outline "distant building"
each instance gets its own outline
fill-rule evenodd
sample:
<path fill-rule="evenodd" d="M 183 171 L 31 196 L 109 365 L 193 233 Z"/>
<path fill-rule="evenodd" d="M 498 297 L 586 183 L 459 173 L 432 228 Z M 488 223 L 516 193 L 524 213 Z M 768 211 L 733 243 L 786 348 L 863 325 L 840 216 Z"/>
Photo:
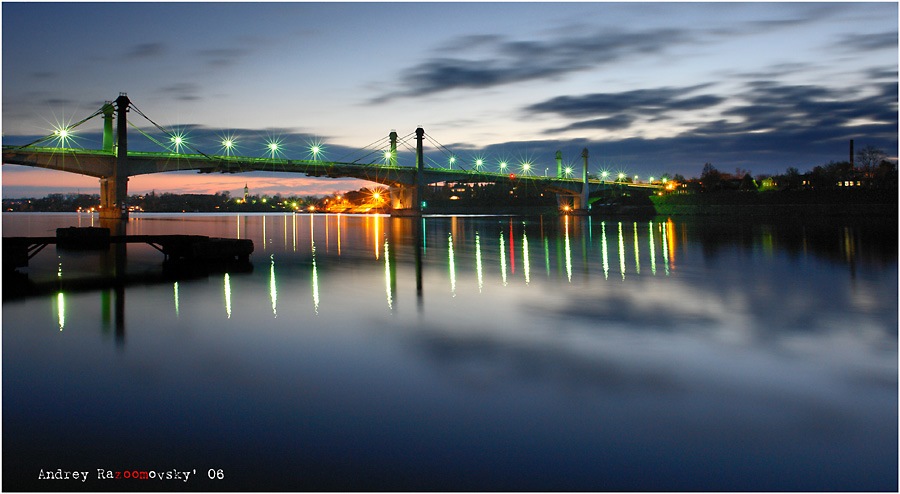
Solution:
<path fill-rule="evenodd" d="M 248 185 L 249 184 L 245 183 L 243 199 L 245 204 L 246 203 L 247 203 L 249 196 L 249 190 Z"/>

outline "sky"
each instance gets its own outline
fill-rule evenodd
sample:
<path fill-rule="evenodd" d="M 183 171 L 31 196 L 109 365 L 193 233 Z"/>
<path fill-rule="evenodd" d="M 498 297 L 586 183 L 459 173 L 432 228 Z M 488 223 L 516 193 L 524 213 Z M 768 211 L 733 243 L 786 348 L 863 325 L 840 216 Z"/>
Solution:
<path fill-rule="evenodd" d="M 746 170 L 754 175 L 782 173 L 790 166 L 802 171 L 848 158 L 851 138 L 857 151 L 871 144 L 895 159 L 898 154 L 898 3 L 511 3 L 2 3 L 2 144 L 24 144 L 52 132 L 54 125 L 77 122 L 123 91 L 151 122 L 131 111 L 131 125 L 165 143 L 154 123 L 172 132 L 183 132 L 199 151 L 221 155 L 220 137 L 234 136 L 241 156 L 265 156 L 265 139 L 280 139 L 287 158 L 307 158 L 310 143 L 321 143 L 325 159 L 350 161 L 366 155 L 365 147 L 395 130 L 404 137 L 421 125 L 427 133 L 426 159 L 441 163 L 449 149 L 463 164 L 483 157 L 491 168 L 501 160 L 531 160 L 537 173 L 555 169 L 555 151 L 580 170 L 582 149 L 589 149 L 589 171 L 607 170 L 645 177 L 666 173 L 697 177 L 707 161 L 723 172 Z M 296 174 L 261 173 L 226 175 L 180 172 L 131 177 L 128 192 L 241 193 L 246 182 L 253 193 L 322 194 L 370 185 L 356 180 L 315 179 Z M 100 193 L 97 178 L 3 164 L 2 197 L 36 197 L 51 193 Z M 77 129 L 80 147 L 99 148 L 100 118 L 94 118 Z M 163 150 L 131 127 L 128 147 L 133 150 Z M 400 164 L 415 164 L 407 152 Z"/>

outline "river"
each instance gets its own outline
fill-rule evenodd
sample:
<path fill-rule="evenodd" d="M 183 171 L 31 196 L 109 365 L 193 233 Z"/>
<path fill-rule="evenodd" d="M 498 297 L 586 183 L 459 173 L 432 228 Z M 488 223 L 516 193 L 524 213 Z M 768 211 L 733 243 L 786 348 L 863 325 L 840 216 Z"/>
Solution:
<path fill-rule="evenodd" d="M 193 234 L 253 239 L 252 269 L 181 277 L 160 276 L 163 255 L 146 244 L 129 244 L 124 261 L 116 250 L 75 252 L 46 247 L 24 270 L 37 295 L 19 296 L 16 284 L 3 280 L 3 490 L 451 490 L 579 490 L 606 491 L 783 490 L 896 491 L 898 479 L 897 223 L 832 219 L 780 221 L 724 219 L 447 216 L 418 219 L 344 215 L 134 214 L 125 229 L 130 234 Z M 66 226 L 100 226 L 92 214 L 4 214 L 3 236 L 47 236 Z M 53 284 L 111 272 L 117 254 L 130 282 L 60 291 Z M 86 480 L 70 478 L 76 471 L 89 472 Z M 48 471 L 70 479 L 42 479 Z"/>

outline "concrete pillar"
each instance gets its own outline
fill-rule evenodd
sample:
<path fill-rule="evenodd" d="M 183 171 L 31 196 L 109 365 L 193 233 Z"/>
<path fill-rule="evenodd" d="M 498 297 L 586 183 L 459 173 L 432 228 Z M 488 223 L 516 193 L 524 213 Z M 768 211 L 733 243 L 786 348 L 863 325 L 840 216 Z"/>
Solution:
<path fill-rule="evenodd" d="M 583 159 L 583 165 L 582 182 L 583 180 L 582 192 L 580 198 L 580 204 L 575 208 L 578 210 L 589 211 L 590 208 L 589 201 L 590 186 L 588 180 L 588 150 L 584 148 L 581 155 Z"/>
<path fill-rule="evenodd" d="M 100 217 L 104 219 L 118 219 L 127 220 L 128 212 L 126 208 L 128 172 L 127 155 L 128 151 L 127 142 L 127 124 L 126 115 L 130 101 L 125 93 L 121 93 L 115 102 L 116 110 L 117 132 L 116 158 L 111 177 L 106 177 L 106 201 L 101 197 L 101 206 Z M 101 196 L 103 195 L 104 187 L 101 187 Z"/>
<path fill-rule="evenodd" d="M 389 188 L 391 204 L 394 216 L 406 216 L 411 214 L 415 214 L 416 209 L 415 194 L 415 187 L 404 185 L 394 185 Z"/>
<path fill-rule="evenodd" d="M 106 177 L 101 177 L 99 181 L 100 183 L 100 212 L 101 218 L 106 218 L 105 212 L 106 210 L 114 207 L 110 192 L 108 187 L 109 183 L 109 179 Z"/>

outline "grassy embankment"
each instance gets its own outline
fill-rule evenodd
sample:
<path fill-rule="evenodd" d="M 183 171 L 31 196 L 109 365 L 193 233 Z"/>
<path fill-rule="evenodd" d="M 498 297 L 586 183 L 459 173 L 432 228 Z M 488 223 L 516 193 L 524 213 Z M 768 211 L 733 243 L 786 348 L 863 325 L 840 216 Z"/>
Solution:
<path fill-rule="evenodd" d="M 653 196 L 649 197 L 657 213 L 665 215 L 824 215 L 832 216 L 841 215 L 861 215 L 898 216 L 898 194 L 896 189 L 846 189 L 844 190 L 807 190 L 752 192 L 738 191 L 698 193 L 679 195 Z"/>

